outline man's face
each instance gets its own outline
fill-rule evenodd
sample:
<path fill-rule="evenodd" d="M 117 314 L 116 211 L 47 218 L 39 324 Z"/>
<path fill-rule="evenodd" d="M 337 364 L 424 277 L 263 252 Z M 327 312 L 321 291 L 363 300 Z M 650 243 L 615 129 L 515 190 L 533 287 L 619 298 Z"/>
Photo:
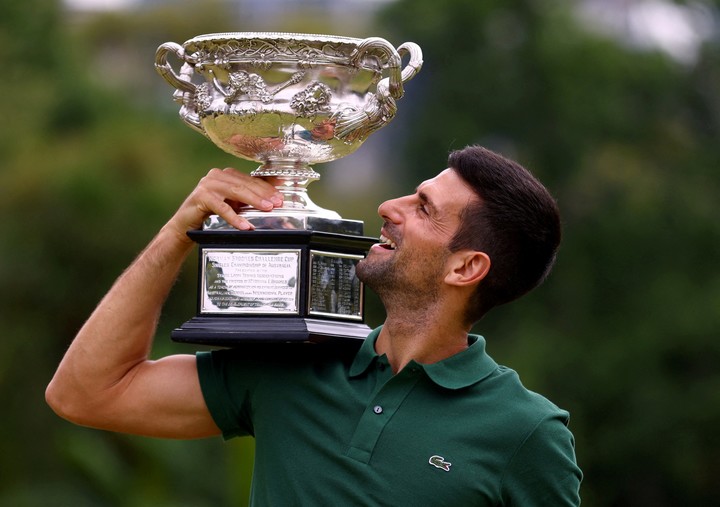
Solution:
<path fill-rule="evenodd" d="M 358 277 L 381 296 L 411 297 L 415 300 L 436 296 L 444 276 L 445 265 L 450 253 L 447 247 L 459 225 L 461 212 L 471 201 L 477 198 L 473 192 L 452 169 L 446 169 L 437 176 L 420 184 L 413 194 L 387 201 L 380 205 L 378 212 L 385 222 L 381 231 L 381 242 L 373 246 L 365 259 L 358 264 L 357 271 Z"/>

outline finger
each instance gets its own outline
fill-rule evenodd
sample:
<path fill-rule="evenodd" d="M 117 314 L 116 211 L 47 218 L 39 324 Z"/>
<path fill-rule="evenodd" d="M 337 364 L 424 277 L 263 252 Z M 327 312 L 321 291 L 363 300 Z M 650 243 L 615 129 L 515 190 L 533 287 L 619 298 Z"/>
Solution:
<path fill-rule="evenodd" d="M 225 219 L 228 224 L 241 230 L 255 229 L 253 225 L 246 219 L 242 215 L 238 216 L 239 209 L 246 204 L 260 210 L 267 211 L 283 204 L 283 197 L 276 187 L 263 179 L 251 176 L 231 168 L 226 168 L 222 170 L 216 169 L 211 170 L 198 187 L 199 197 L 203 208 L 210 214 L 214 213 Z"/>
<path fill-rule="evenodd" d="M 283 200 L 282 194 L 269 182 L 226 167 L 224 170 L 212 169 L 203 177 L 178 211 L 172 223 L 180 229 L 187 230 L 199 228 L 208 216 L 215 214 L 223 218 L 230 225 L 241 230 L 255 229 L 245 218 L 237 214 L 240 203 L 247 204 L 260 210 L 268 211 L 278 206 L 282 206 Z"/>
<path fill-rule="evenodd" d="M 249 230 L 255 228 L 243 217 L 238 215 L 237 211 L 232 204 L 228 202 L 224 197 L 224 193 L 213 190 L 213 186 L 205 182 L 193 191 L 179 211 L 178 218 L 190 229 L 196 229 L 202 226 L 202 222 L 210 215 L 217 215 L 223 219 L 229 224 L 234 227 L 241 230 Z"/>
<path fill-rule="evenodd" d="M 233 207 L 226 202 L 217 205 L 216 214 L 225 220 L 231 226 L 239 230 L 254 230 L 255 226 L 242 216 L 237 213 Z"/>
<path fill-rule="evenodd" d="M 227 168 L 221 171 L 213 170 L 208 175 L 208 184 L 215 192 L 219 192 L 226 200 L 248 204 L 258 209 L 267 210 L 283 205 L 283 196 L 273 185 L 263 179 L 251 176 L 231 168 Z"/>

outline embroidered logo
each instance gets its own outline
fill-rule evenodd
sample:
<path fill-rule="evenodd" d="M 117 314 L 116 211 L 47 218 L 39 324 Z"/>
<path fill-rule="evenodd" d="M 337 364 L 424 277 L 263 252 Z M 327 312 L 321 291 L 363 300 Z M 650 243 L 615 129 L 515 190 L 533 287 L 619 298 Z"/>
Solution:
<path fill-rule="evenodd" d="M 449 462 L 445 461 L 444 457 L 436 455 L 429 457 L 429 464 L 430 464 L 439 469 L 449 472 L 452 464 Z"/>

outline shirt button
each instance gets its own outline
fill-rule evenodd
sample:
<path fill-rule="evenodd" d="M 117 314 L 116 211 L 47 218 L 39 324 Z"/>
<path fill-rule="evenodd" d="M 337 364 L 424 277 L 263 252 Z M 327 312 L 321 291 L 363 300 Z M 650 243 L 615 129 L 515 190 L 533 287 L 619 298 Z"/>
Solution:
<path fill-rule="evenodd" d="M 379 405 L 376 405 L 373 409 L 374 413 L 376 414 L 380 414 L 383 412 L 383 408 Z"/>

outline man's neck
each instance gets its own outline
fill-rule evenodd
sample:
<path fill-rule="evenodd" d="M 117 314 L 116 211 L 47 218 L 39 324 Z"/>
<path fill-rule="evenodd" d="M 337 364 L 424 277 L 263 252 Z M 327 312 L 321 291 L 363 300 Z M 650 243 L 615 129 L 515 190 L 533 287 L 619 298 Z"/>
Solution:
<path fill-rule="evenodd" d="M 429 364 L 438 362 L 465 350 L 468 346 L 468 330 L 461 328 L 455 323 L 448 322 L 441 318 L 426 317 L 419 319 L 403 317 L 395 319 L 389 314 L 375 343 L 376 353 L 386 355 L 394 373 L 400 372 L 412 359 L 418 363 Z"/>

